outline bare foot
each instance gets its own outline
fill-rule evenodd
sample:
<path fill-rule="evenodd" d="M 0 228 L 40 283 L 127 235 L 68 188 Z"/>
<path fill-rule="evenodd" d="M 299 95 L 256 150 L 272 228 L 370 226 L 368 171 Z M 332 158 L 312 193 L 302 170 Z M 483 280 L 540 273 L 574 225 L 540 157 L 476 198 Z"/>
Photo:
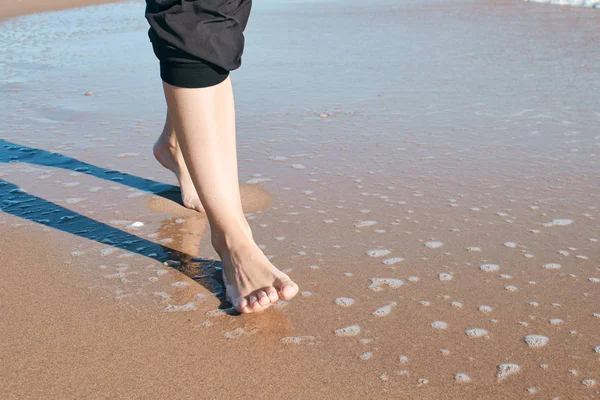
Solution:
<path fill-rule="evenodd" d="M 204 212 L 204 208 L 197 193 L 184 160 L 175 135 L 167 131 L 169 126 L 165 126 L 165 129 L 155 144 L 153 150 L 154 155 L 158 162 L 166 168 L 173 172 L 176 176 L 180 186 L 183 205 L 187 208 L 197 210 L 195 211 Z"/>
<path fill-rule="evenodd" d="M 236 310 L 242 313 L 249 313 L 262 311 L 281 299 L 288 300 L 294 297 L 298 292 L 298 286 L 285 274 L 272 265 L 259 247 L 251 240 L 246 240 L 236 245 L 217 250 L 221 258 L 223 267 L 223 277 L 226 289 L 226 293 Z"/>

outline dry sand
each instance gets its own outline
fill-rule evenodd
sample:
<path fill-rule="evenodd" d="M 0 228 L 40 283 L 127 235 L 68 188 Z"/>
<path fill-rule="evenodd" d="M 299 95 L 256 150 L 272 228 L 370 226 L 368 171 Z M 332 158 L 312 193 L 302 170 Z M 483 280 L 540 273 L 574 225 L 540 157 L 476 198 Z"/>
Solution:
<path fill-rule="evenodd" d="M 246 213 L 259 245 L 300 284 L 302 294 L 260 315 L 234 316 L 223 311 L 219 265 L 207 239 L 206 219 L 176 204 L 172 176 L 151 158 L 151 146 L 165 115 L 153 59 L 138 49 L 147 44 L 139 4 L 110 5 L 95 11 L 103 26 L 97 27 L 84 10 L 56 13 L 59 25 L 29 25 L 27 18 L 0 23 L 0 44 L 15 43 L 18 51 L 7 47 L 0 96 L 0 398 L 595 399 L 600 395 L 599 56 L 594 40 L 600 17 L 590 11 L 500 1 L 427 5 L 373 5 L 380 31 L 349 2 L 344 15 L 326 6 L 309 17 L 258 5 L 238 98 L 240 178 Z M 366 66 L 337 65 L 348 41 L 360 47 L 362 42 L 344 37 L 352 31 L 365 41 L 360 51 L 390 55 L 386 35 L 397 37 L 400 65 L 378 65 L 388 80 L 364 82 L 357 78 Z M 304 60 L 306 51 L 293 39 L 295 31 L 310 20 L 316 32 L 326 25 L 334 45 L 315 47 L 325 36 L 307 33 L 303 39 L 318 55 L 314 60 L 321 82 L 295 56 Z M 110 75 L 97 60 L 112 59 Z M 290 35 L 274 36 L 270 29 L 289 29 Z M 578 28 L 578 36 L 552 35 Z M 343 87 L 330 77 L 345 73 Z M 139 51 L 132 64 L 127 51 Z"/>

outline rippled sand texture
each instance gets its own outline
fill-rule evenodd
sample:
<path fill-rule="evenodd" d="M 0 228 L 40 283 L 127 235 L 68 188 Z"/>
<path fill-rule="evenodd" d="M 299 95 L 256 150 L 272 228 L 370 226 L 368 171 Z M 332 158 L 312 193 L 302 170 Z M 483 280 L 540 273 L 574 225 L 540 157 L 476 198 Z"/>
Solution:
<path fill-rule="evenodd" d="M 237 101 L 240 171 L 247 215 L 259 244 L 272 261 L 300 284 L 301 294 L 260 315 L 234 316 L 223 298 L 219 264 L 210 246 L 205 219 L 178 206 L 173 177 L 152 158 L 151 148 L 162 127 L 165 109 L 156 64 L 146 37 L 142 1 L 19 18 L 0 24 L 0 103 L 0 137 L 1 251 L 5 258 L 0 295 L 11 324 L 1 324 L 2 351 L 10 361 L 1 367 L 0 389 L 11 398 L 70 395 L 74 397 L 215 398 L 226 392 L 233 398 L 286 396 L 294 398 L 518 399 L 523 398 L 595 399 L 600 395 L 600 240 L 598 202 L 600 195 L 600 51 L 596 43 L 600 14 L 592 9 L 549 7 L 520 2 L 477 3 L 453 1 L 402 4 L 379 0 L 365 12 L 364 2 L 257 3 L 248 31 L 244 67 L 233 74 Z"/>

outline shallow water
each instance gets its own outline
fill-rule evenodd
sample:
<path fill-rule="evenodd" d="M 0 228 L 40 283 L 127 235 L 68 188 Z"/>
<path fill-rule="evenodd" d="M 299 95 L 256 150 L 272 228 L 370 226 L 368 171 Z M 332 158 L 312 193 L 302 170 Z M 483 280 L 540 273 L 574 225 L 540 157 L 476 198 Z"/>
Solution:
<path fill-rule="evenodd" d="M 151 147 L 162 126 L 165 110 L 156 66 L 147 37 L 141 1 L 20 17 L 0 24 L 0 86 L 1 118 L 0 166 L 2 210 L 0 230 L 19 229 L 12 216 L 22 217 L 23 224 L 62 230 L 86 239 L 86 244 L 67 248 L 93 289 L 148 312 L 181 312 L 194 320 L 194 334 L 215 341 L 244 341 L 245 345 L 301 347 L 293 351 L 304 366 L 332 361 L 342 366 L 322 373 L 331 380 L 361 376 L 344 384 L 351 393 L 436 399 L 441 390 L 468 398 L 518 398 L 538 393 L 546 398 L 595 398 L 600 374 L 596 346 L 600 345 L 598 198 L 600 194 L 598 155 L 600 143 L 600 50 L 596 44 L 600 14 L 594 10 L 514 2 L 446 2 L 374 2 L 366 12 L 363 1 L 256 2 L 248 30 L 244 66 L 232 75 L 236 93 L 239 142 L 240 175 L 249 199 L 266 198 L 256 184 L 270 192 L 271 202 L 260 201 L 246 211 L 256 237 L 276 265 L 290 273 L 304 292 L 289 304 L 281 303 L 265 317 L 229 317 L 219 310 L 219 266 L 206 238 L 205 220 L 159 195 L 174 179 L 152 159 Z M 549 338 L 543 346 L 530 346 L 529 334 Z M 25 146 L 42 149 L 34 155 Z"/>

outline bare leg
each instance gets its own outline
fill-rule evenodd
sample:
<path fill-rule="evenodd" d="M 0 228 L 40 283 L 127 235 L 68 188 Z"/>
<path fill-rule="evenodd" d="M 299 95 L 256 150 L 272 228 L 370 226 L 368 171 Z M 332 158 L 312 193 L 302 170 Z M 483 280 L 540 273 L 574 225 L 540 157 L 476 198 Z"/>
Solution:
<path fill-rule="evenodd" d="M 286 275 L 273 266 L 253 240 L 250 228 L 243 214 L 238 182 L 236 144 L 234 102 L 230 79 L 228 77 L 223 83 L 207 88 L 192 89 L 176 87 L 163 83 L 171 121 L 174 127 L 184 159 L 207 215 L 210 224 L 212 244 L 221 257 L 228 296 L 238 311 L 245 313 L 261 311 L 281 298 L 287 300 L 295 296 L 299 287 Z"/>
<path fill-rule="evenodd" d="M 185 207 L 201 212 L 205 211 L 203 207 L 184 161 L 177 138 L 169 117 L 168 112 L 167 114 L 164 127 L 162 132 L 155 144 L 153 150 L 156 159 L 166 168 L 172 171 L 176 176 L 180 186 L 182 198 L 182 202 Z"/>

